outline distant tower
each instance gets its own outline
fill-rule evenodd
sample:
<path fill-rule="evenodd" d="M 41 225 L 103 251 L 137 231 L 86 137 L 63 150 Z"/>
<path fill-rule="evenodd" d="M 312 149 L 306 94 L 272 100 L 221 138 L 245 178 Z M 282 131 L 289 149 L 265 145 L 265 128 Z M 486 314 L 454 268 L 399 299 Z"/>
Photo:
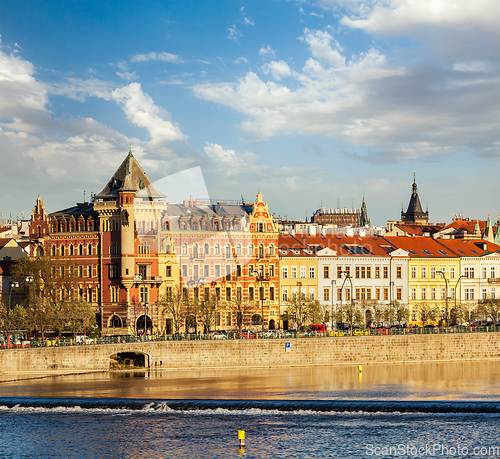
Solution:
<path fill-rule="evenodd" d="M 401 218 L 402 222 L 406 224 L 423 225 L 428 225 L 429 214 L 427 209 L 426 212 L 423 212 L 417 191 L 417 185 L 415 179 L 415 172 L 414 174 L 414 181 L 412 187 L 412 193 L 408 207 L 406 212 L 401 211 Z"/>
<path fill-rule="evenodd" d="M 370 221 L 368 217 L 367 209 L 365 201 L 364 192 L 363 194 L 363 199 L 361 209 L 361 213 L 359 223 L 359 225 L 357 226 L 361 227 L 370 226 Z"/>

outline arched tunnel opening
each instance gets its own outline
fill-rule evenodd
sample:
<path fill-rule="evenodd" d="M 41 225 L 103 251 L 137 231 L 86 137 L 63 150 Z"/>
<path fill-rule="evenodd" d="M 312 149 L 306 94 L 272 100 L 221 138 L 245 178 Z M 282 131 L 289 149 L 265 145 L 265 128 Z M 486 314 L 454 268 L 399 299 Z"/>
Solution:
<path fill-rule="evenodd" d="M 149 367 L 149 355 L 147 354 L 136 352 L 132 352 L 120 352 L 116 354 L 110 355 L 110 368 L 125 368 L 140 367 L 145 368 Z"/>

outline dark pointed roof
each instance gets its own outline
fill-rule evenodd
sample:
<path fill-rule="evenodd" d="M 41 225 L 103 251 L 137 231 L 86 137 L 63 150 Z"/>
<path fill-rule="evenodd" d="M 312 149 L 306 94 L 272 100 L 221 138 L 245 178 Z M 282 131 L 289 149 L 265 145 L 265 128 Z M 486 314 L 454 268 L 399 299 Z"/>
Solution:
<path fill-rule="evenodd" d="M 361 208 L 361 213 L 359 222 L 359 226 L 362 227 L 366 226 L 370 226 L 370 221 L 368 217 L 367 208 L 366 206 L 364 194 L 363 195 L 363 200 Z"/>
<path fill-rule="evenodd" d="M 138 197 L 151 198 L 161 198 L 165 196 L 158 191 L 152 183 L 135 158 L 130 150 L 127 156 L 120 166 L 114 174 L 111 179 L 101 192 L 94 197 L 100 199 L 108 200 L 117 198 L 120 192 L 134 192 Z"/>
<path fill-rule="evenodd" d="M 415 179 L 415 173 L 414 176 L 414 181 L 412 187 L 412 193 L 408 207 L 406 213 L 403 211 L 401 217 L 404 222 L 415 222 L 416 219 L 428 219 L 428 211 L 424 212 L 421 205 L 417 191 L 417 185 Z"/>

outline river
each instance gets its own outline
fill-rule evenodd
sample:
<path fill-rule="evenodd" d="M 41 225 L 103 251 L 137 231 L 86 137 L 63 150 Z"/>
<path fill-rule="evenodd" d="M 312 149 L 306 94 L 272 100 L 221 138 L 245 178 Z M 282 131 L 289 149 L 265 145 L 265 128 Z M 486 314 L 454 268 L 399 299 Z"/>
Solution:
<path fill-rule="evenodd" d="M 260 369 L 115 371 L 89 374 L 54 376 L 27 380 L 0 382 L 0 458 L 204 458 L 219 457 L 276 458 L 421 457 L 500 457 L 500 436 L 497 429 L 500 416 L 500 360 L 483 361 L 363 365 L 361 373 L 355 365 L 326 367 Z M 246 431 L 245 450 L 238 449 L 237 430 Z"/>

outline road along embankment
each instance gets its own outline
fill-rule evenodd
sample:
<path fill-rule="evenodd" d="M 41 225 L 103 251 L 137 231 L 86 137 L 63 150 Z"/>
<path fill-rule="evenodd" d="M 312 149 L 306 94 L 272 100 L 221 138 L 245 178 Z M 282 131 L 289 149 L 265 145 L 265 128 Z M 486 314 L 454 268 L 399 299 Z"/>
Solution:
<path fill-rule="evenodd" d="M 54 347 L 27 349 L 0 349 L 0 372 L 81 371 L 109 370 L 111 359 L 121 356 L 133 357 L 136 362 L 145 362 L 147 367 L 170 369 L 301 366 L 320 365 L 388 363 L 431 361 L 493 359 L 500 358 L 500 333 L 469 333 L 465 334 L 339 337 L 317 338 L 237 340 L 180 341 L 170 341 Z"/>

